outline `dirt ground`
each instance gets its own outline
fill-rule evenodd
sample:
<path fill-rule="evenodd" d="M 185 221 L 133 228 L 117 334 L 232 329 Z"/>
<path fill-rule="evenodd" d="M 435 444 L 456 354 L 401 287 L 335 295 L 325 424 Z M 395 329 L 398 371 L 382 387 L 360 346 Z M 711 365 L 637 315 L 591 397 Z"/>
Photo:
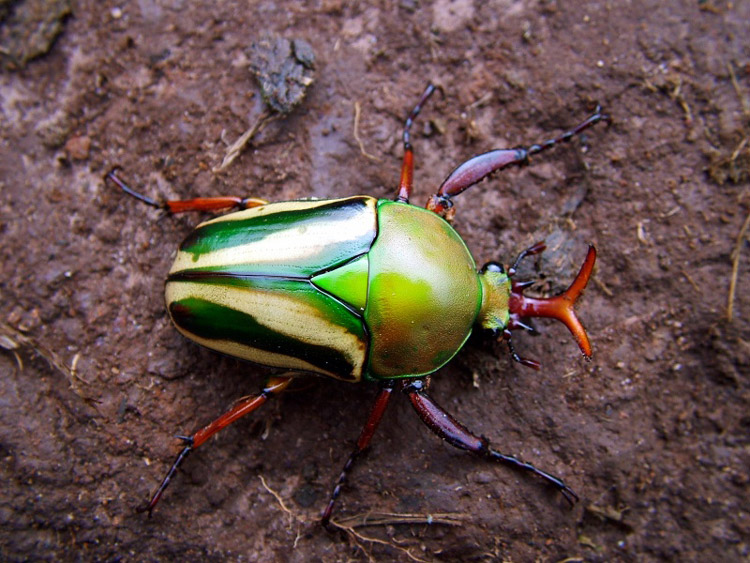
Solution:
<path fill-rule="evenodd" d="M 713 0 L 594 1 L 500 0 L 261 2 L 154 0 L 121 3 L 78 0 L 49 51 L 20 68 L 6 59 L 0 72 L 0 322 L 0 479 L 0 560 L 346 561 L 350 560 L 565 561 L 747 560 L 750 555 L 750 254 L 746 230 L 750 203 L 750 2 Z M 113 165 L 150 197 L 250 195 L 272 200 L 353 195 L 394 196 L 399 173 L 403 119 L 430 79 L 441 86 L 414 126 L 416 202 L 424 202 L 453 166 L 482 151 L 540 141 L 578 123 L 600 102 L 614 121 L 536 159 L 526 168 L 507 171 L 457 197 L 455 225 L 478 261 L 510 261 L 521 249 L 545 237 L 553 249 L 524 274 L 542 280 L 541 290 L 557 291 L 571 279 L 590 241 L 599 249 L 598 269 L 578 309 L 594 342 L 594 361 L 583 361 L 567 331 L 556 323 L 538 321 L 542 336 L 516 335 L 517 351 L 544 363 L 539 373 L 510 361 L 506 347 L 478 335 L 432 381 L 432 396 L 468 426 L 501 448 L 563 477 L 582 498 L 574 508 L 537 480 L 453 449 L 427 431 L 403 397 L 398 397 L 340 499 L 335 518 L 361 523 L 369 513 L 380 515 L 376 524 L 330 534 L 318 524 L 319 516 L 374 397 L 375 388 L 307 377 L 254 416 L 235 424 L 192 455 L 150 519 L 135 510 L 151 495 L 180 446 L 173 435 L 192 432 L 261 384 L 268 370 L 216 355 L 182 338 L 170 324 L 163 304 L 163 282 L 177 246 L 201 216 L 168 217 L 128 197 L 101 179 Z M 267 32 L 308 41 L 316 53 L 315 81 L 301 106 L 262 130 L 252 147 L 221 173 L 212 172 L 231 143 L 264 111 L 257 84 L 248 67 L 250 46 Z M 731 319 L 727 310 L 734 271 L 736 279 Z"/>

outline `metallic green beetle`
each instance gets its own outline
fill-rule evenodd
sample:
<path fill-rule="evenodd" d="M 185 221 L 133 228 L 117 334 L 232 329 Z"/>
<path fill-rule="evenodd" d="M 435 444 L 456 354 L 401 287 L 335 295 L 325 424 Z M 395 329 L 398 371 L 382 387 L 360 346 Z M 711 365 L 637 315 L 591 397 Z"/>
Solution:
<path fill-rule="evenodd" d="M 507 323 L 510 286 L 506 278 L 498 287 L 479 274 L 470 253 L 454 229 L 436 214 L 412 205 L 363 196 L 334 200 L 274 203 L 231 214 L 200 225 L 181 246 L 166 283 L 166 300 L 173 322 L 185 336 L 208 347 L 233 356 L 271 366 L 310 371 L 352 382 L 422 376 L 432 373 L 448 362 L 464 343 L 476 321 L 491 329 L 503 314 Z"/>
<path fill-rule="evenodd" d="M 493 450 L 486 439 L 473 434 L 436 404 L 426 393 L 426 378 L 449 362 L 467 340 L 475 325 L 503 334 L 510 345 L 510 330 L 527 327 L 520 319 L 537 316 L 558 318 L 570 328 L 586 358 L 591 355 L 590 341 L 572 309 L 592 273 L 596 254 L 592 245 L 575 281 L 564 294 L 546 300 L 522 295 L 527 284 L 511 280 L 521 258 L 545 250 L 542 242 L 526 250 L 508 271 L 493 261 L 479 270 L 464 242 L 448 221 L 452 216 L 452 198 L 497 170 L 527 163 L 528 157 L 569 139 L 607 117 L 598 110 L 577 127 L 547 142 L 521 149 L 498 149 L 472 158 L 452 171 L 424 209 L 409 204 L 414 166 L 409 128 L 434 88 L 430 85 L 407 119 L 404 130 L 404 157 L 397 201 L 361 196 L 330 200 L 307 200 L 272 203 L 237 197 L 209 198 L 159 203 L 131 190 L 114 171 L 106 176 L 130 194 L 151 205 L 173 212 L 235 208 L 244 209 L 200 224 L 182 243 L 166 282 L 166 302 L 170 316 L 180 332 L 197 343 L 235 357 L 270 366 L 319 374 L 351 382 L 376 381 L 381 389 L 355 449 L 343 469 L 322 518 L 328 525 L 336 498 L 357 455 L 368 446 L 394 388 L 404 391 L 429 429 L 456 446 L 533 473 L 557 487 L 572 504 L 578 497 L 563 481 L 516 458 Z M 294 374 L 270 377 L 259 394 L 244 399 L 216 420 L 184 440 L 185 445 L 147 507 L 150 513 L 185 457 L 219 430 L 262 405 L 270 396 L 286 388 Z M 538 363 L 519 357 L 510 346 L 515 360 L 538 369 Z"/>

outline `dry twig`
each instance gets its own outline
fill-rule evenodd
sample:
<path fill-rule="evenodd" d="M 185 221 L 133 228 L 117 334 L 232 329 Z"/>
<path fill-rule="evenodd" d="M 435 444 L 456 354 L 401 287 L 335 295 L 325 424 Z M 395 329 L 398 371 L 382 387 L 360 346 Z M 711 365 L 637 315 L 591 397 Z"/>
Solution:
<path fill-rule="evenodd" d="M 79 388 L 78 381 L 88 385 L 90 383 L 79 375 L 76 369 L 80 354 L 75 354 L 72 363 L 69 367 L 57 353 L 41 344 L 34 339 L 25 335 L 8 324 L 0 322 L 0 346 L 13 354 L 20 369 L 23 369 L 23 364 L 17 350 L 27 348 L 41 357 L 54 369 L 65 376 L 74 392 L 88 403 L 99 402 L 87 395 Z"/>
<path fill-rule="evenodd" d="M 381 159 L 369 153 L 365 150 L 363 142 L 359 135 L 359 123 L 361 111 L 361 106 L 358 101 L 354 103 L 354 127 L 353 133 L 354 137 L 358 144 L 360 148 L 361 154 L 367 158 L 377 162 L 381 162 Z"/>
<path fill-rule="evenodd" d="M 400 550 L 408 556 L 413 561 L 424 561 L 416 556 L 407 548 L 396 544 L 395 540 L 390 542 L 356 532 L 355 528 L 369 526 L 387 526 L 401 524 L 417 524 L 432 525 L 437 524 L 458 526 L 463 524 L 466 514 L 440 513 L 430 514 L 390 513 L 366 513 L 344 518 L 340 520 L 331 520 L 330 524 L 346 533 L 364 553 L 370 555 L 360 542 L 367 542 L 386 546 Z"/>
<path fill-rule="evenodd" d="M 221 164 L 213 169 L 215 173 L 226 169 L 258 133 L 270 122 L 288 114 L 303 101 L 307 91 L 313 82 L 313 73 L 315 56 L 311 46 L 306 42 L 299 39 L 289 40 L 279 36 L 267 35 L 252 44 L 250 51 L 250 66 L 257 79 L 266 108 L 251 127 L 230 146 Z"/>
<path fill-rule="evenodd" d="M 283 500 L 280 495 L 267 484 L 263 476 L 264 475 L 259 475 L 262 485 L 276 500 L 280 506 L 283 512 L 285 512 L 289 517 L 291 521 L 295 519 L 294 515 L 285 504 Z"/>
<path fill-rule="evenodd" d="M 750 225 L 750 211 L 748 214 L 740 230 L 740 232 L 736 240 L 735 246 L 731 254 L 732 262 L 732 272 L 730 280 L 726 314 L 728 322 L 732 322 L 733 318 L 733 311 L 736 287 L 738 276 L 740 255 L 744 240 Z"/>
<path fill-rule="evenodd" d="M 742 91 L 738 82 L 731 62 L 728 62 L 727 65 L 728 70 L 732 84 L 737 96 L 740 101 L 742 108 L 743 113 L 746 118 L 750 118 L 750 102 L 747 98 Z"/>
<path fill-rule="evenodd" d="M 453 513 L 418 514 L 406 513 L 362 513 L 364 514 L 355 515 L 333 522 L 336 526 L 344 528 L 354 528 L 370 526 L 383 526 L 401 524 L 423 524 L 432 525 L 436 524 L 447 525 L 462 525 L 466 515 Z"/>

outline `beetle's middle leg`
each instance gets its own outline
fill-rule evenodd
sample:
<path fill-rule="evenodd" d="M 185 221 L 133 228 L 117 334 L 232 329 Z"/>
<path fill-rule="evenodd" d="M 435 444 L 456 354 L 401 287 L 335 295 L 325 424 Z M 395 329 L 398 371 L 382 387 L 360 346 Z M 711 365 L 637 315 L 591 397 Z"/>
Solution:
<path fill-rule="evenodd" d="M 330 497 L 329 502 L 321 517 L 322 525 L 328 527 L 334 506 L 349 473 L 356 460 L 363 451 L 368 447 L 385 411 L 392 393 L 394 385 L 393 381 L 386 381 L 382 385 L 379 393 L 358 439 L 355 447 L 344 466 Z"/>
<path fill-rule="evenodd" d="M 491 447 L 488 439 L 483 436 L 476 436 L 431 399 L 425 391 L 426 384 L 425 380 L 414 380 L 405 385 L 404 390 L 423 422 L 437 435 L 455 447 L 466 450 L 485 458 L 507 464 L 515 468 L 532 473 L 540 477 L 558 489 L 568 502 L 572 505 L 578 500 L 578 496 L 559 478 L 537 468 L 532 465 L 513 456 L 500 453 Z"/>
<path fill-rule="evenodd" d="M 493 173 L 514 165 L 526 165 L 530 157 L 551 148 L 556 145 L 570 140 L 592 126 L 601 121 L 610 122 L 610 117 L 602 112 L 601 107 L 597 107 L 594 113 L 574 128 L 567 131 L 558 136 L 540 143 L 529 146 L 510 149 L 497 149 L 473 157 L 455 168 L 442 183 L 436 194 L 430 197 L 425 207 L 441 216 L 450 218 L 449 212 L 453 205 L 451 198 L 455 196 L 484 179 Z"/>
<path fill-rule="evenodd" d="M 177 470 L 190 453 L 194 449 L 206 442 L 210 437 L 242 417 L 251 413 L 266 402 L 270 396 L 279 393 L 285 389 L 291 381 L 293 377 L 277 376 L 269 378 L 263 388 L 258 394 L 246 397 L 239 401 L 229 410 L 191 436 L 180 436 L 185 445 L 175 460 L 145 509 L 151 514 Z"/>
<path fill-rule="evenodd" d="M 129 187 L 117 174 L 117 167 L 106 174 L 105 179 L 108 179 L 129 195 L 152 207 L 165 210 L 170 213 L 178 213 L 196 211 L 213 212 L 211 211 L 241 210 L 264 205 L 269 202 L 258 198 L 244 198 L 236 196 L 226 196 L 199 198 L 195 198 L 187 200 L 173 200 L 157 201 L 138 192 Z"/>

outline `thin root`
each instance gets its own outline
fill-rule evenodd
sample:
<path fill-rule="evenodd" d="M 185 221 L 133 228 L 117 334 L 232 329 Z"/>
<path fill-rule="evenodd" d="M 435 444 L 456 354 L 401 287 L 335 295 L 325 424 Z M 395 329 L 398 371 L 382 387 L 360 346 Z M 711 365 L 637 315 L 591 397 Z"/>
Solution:
<path fill-rule="evenodd" d="M 680 272 L 696 291 L 697 293 L 701 294 L 702 292 L 701 288 L 698 285 L 690 275 L 684 269 Z"/>
<path fill-rule="evenodd" d="M 262 475 L 259 475 L 259 477 L 263 486 L 276 500 L 283 512 L 285 512 L 290 517 L 290 522 L 296 519 L 294 515 L 285 504 L 283 500 L 280 495 L 269 486 Z"/>
<path fill-rule="evenodd" d="M 86 402 L 92 404 L 100 401 L 87 396 L 79 388 L 78 381 L 88 384 L 88 382 L 76 373 L 76 368 L 80 354 L 75 355 L 70 367 L 53 351 L 17 330 L 9 325 L 0 322 L 0 336 L 2 347 L 13 353 L 20 368 L 24 368 L 17 351 L 22 348 L 27 348 L 43 358 L 54 369 L 65 376 L 74 392 Z"/>
<path fill-rule="evenodd" d="M 638 241 L 645 246 L 650 246 L 650 241 L 648 240 L 646 232 L 643 221 L 638 221 L 637 226 L 637 233 L 636 233 Z"/>
<path fill-rule="evenodd" d="M 675 80 L 675 86 L 669 96 L 679 104 L 684 113 L 684 117 L 686 125 L 691 126 L 693 122 L 692 112 L 689 105 L 685 99 L 681 91 L 682 85 L 682 81 L 678 76 Z"/>
<path fill-rule="evenodd" d="M 354 103 L 354 118 L 353 133 L 354 137 L 358 144 L 362 155 L 367 158 L 377 162 L 381 162 L 381 159 L 367 152 L 364 147 L 364 144 L 359 135 L 359 123 L 361 111 L 361 106 L 358 101 Z"/>
<path fill-rule="evenodd" d="M 458 526 L 463 524 L 468 515 L 453 513 L 419 514 L 401 513 L 365 513 L 348 517 L 341 520 L 331 520 L 329 524 L 349 535 L 354 542 L 365 554 L 370 555 L 361 542 L 367 542 L 395 548 L 404 553 L 413 561 L 424 561 L 413 554 L 408 548 L 398 545 L 395 539 L 391 538 L 390 542 L 356 532 L 355 528 L 369 526 L 387 526 L 401 524 L 415 524 L 432 525 L 437 524 Z"/>
<path fill-rule="evenodd" d="M 467 515 L 454 513 L 419 514 L 403 513 L 365 513 L 344 518 L 338 521 L 331 521 L 337 526 L 343 528 L 354 528 L 370 526 L 383 526 L 401 524 L 423 524 L 432 525 L 436 524 L 447 525 L 462 525 Z"/>
<path fill-rule="evenodd" d="M 748 136 L 742 139 L 742 140 L 733 152 L 729 160 L 732 165 L 737 159 L 747 144 L 748 140 Z"/>
<path fill-rule="evenodd" d="M 737 96 L 741 103 L 743 113 L 746 118 L 750 118 L 750 102 L 747 98 L 742 91 L 738 82 L 731 62 L 727 62 L 727 66 L 731 81 L 734 88 Z"/>
<path fill-rule="evenodd" d="M 614 297 L 614 292 L 606 286 L 604 282 L 599 279 L 599 278 L 596 277 L 592 279 L 596 285 L 609 297 Z"/>
<path fill-rule="evenodd" d="M 412 554 L 409 549 L 402 547 L 397 544 L 359 533 L 353 527 L 343 526 L 331 520 L 329 523 L 347 534 L 354 542 L 368 557 L 371 561 L 373 560 L 370 554 L 361 542 L 365 542 L 382 545 L 391 548 L 396 549 L 404 553 L 410 559 L 422 563 L 427 563 L 427 561 L 419 558 Z"/>
<path fill-rule="evenodd" d="M 733 311 L 736 288 L 739 268 L 739 261 L 744 239 L 750 226 L 750 211 L 748 214 L 741 228 L 731 255 L 732 259 L 732 272 L 730 280 L 726 314 L 728 322 L 732 322 L 733 318 Z"/>

